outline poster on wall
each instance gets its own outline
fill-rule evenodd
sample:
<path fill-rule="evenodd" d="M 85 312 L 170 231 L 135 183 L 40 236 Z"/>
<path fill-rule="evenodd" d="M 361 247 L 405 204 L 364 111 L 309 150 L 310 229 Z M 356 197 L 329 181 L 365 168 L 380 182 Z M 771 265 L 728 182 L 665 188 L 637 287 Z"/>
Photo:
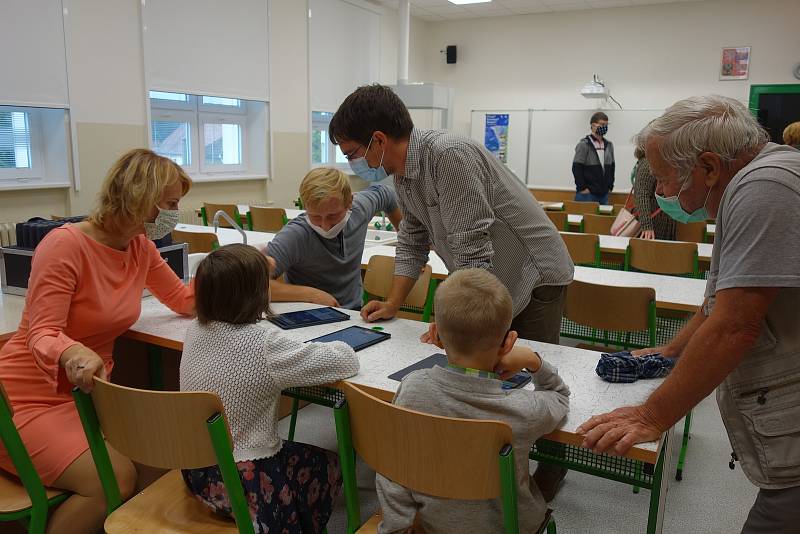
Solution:
<path fill-rule="evenodd" d="M 727 47 L 722 49 L 722 54 L 720 75 L 719 80 L 744 80 L 748 79 L 749 73 L 750 51 L 751 47 Z"/>
<path fill-rule="evenodd" d="M 509 114 L 485 114 L 485 125 L 484 145 L 488 150 L 500 159 L 503 163 L 507 163 L 508 151 L 508 138 Z"/>

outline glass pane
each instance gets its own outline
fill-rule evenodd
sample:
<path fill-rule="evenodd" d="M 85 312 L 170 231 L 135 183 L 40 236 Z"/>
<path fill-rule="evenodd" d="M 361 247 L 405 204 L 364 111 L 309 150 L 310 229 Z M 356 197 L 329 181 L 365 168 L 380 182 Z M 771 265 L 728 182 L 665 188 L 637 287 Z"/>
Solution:
<path fill-rule="evenodd" d="M 241 107 L 241 100 L 233 98 L 202 96 L 202 103 L 205 104 L 219 105 L 226 106 Z"/>
<path fill-rule="evenodd" d="M 330 122 L 333 115 L 333 113 L 326 112 L 322 112 L 314 111 L 312 114 L 312 121 L 317 122 Z"/>
<path fill-rule="evenodd" d="M 345 156 L 342 152 L 339 146 L 337 145 L 334 150 L 335 150 L 335 159 L 336 163 L 348 163 L 348 162 Z"/>
<path fill-rule="evenodd" d="M 149 97 L 152 99 L 168 100 L 172 101 L 189 102 L 189 95 L 182 93 L 177 93 L 157 91 L 149 91 Z"/>
<path fill-rule="evenodd" d="M 239 124 L 219 123 L 205 123 L 204 128 L 205 165 L 238 165 L 242 163 L 241 148 L 241 129 Z"/>
<path fill-rule="evenodd" d="M 327 131 L 316 127 L 314 127 L 312 131 L 312 163 L 317 164 L 322 164 L 327 163 Z"/>
<path fill-rule="evenodd" d="M 184 166 L 191 165 L 190 123 L 186 122 L 155 120 L 152 123 L 152 139 L 151 143 L 153 151 L 172 160 L 178 164 Z"/>
<path fill-rule="evenodd" d="M 0 111 L 0 168 L 31 168 L 30 126 L 28 113 L 18 112 Z"/>

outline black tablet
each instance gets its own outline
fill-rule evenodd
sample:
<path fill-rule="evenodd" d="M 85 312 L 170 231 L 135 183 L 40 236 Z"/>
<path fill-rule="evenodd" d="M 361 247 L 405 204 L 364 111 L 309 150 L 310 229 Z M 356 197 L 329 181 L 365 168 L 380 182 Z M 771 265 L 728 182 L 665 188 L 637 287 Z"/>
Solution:
<path fill-rule="evenodd" d="M 355 351 L 359 351 L 367 347 L 377 344 L 390 338 L 390 334 L 382 331 L 378 331 L 358 326 L 352 326 L 308 341 L 309 342 L 324 342 L 343 341 L 352 347 Z"/>
<path fill-rule="evenodd" d="M 388 378 L 397 381 L 402 381 L 403 378 L 410 373 L 417 370 L 431 368 L 435 366 L 445 367 L 449 364 L 446 355 L 441 353 L 437 353 L 415 363 L 388 376 Z M 502 389 L 517 389 L 522 387 L 532 380 L 532 376 L 527 371 L 522 371 L 502 382 Z"/>
<path fill-rule="evenodd" d="M 324 324 L 349 320 L 350 316 L 347 314 L 330 307 L 319 308 L 292 312 L 274 315 L 268 319 L 282 329 L 293 329 Z"/>

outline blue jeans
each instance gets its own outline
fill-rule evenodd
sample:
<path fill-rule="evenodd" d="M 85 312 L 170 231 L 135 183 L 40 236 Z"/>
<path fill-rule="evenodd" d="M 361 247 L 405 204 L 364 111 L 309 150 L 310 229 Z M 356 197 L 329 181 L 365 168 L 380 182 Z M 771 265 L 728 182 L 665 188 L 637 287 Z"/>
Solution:
<path fill-rule="evenodd" d="M 591 193 L 584 193 L 576 192 L 575 197 L 575 201 L 584 202 L 589 202 L 593 201 L 598 202 L 602 205 L 608 205 L 608 193 L 602 196 L 595 195 Z"/>

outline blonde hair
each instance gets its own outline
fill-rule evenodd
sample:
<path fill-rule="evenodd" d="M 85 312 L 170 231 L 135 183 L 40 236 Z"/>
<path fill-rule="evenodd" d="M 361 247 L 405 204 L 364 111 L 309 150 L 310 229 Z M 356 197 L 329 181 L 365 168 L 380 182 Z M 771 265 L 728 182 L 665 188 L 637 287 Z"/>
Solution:
<path fill-rule="evenodd" d="M 800 121 L 797 121 L 790 124 L 784 129 L 783 134 L 783 140 L 786 145 L 796 146 L 794 147 L 800 146 Z"/>
<path fill-rule="evenodd" d="M 320 167 L 312 170 L 304 177 L 300 185 L 299 192 L 302 201 L 304 205 L 315 205 L 328 198 L 336 198 L 342 201 L 343 205 L 349 205 L 352 199 L 352 191 L 349 178 L 345 173 L 337 169 Z"/>
<path fill-rule="evenodd" d="M 102 184 L 95 207 L 89 217 L 90 221 L 104 228 L 114 230 L 140 225 L 148 218 L 154 206 L 158 204 L 166 188 L 178 182 L 181 184 L 182 196 L 188 192 L 192 185 L 192 181 L 182 168 L 171 160 L 146 149 L 133 149 L 121 156 L 110 168 Z"/>
<path fill-rule="evenodd" d="M 509 292 L 496 276 L 482 269 L 473 268 L 460 270 L 452 274 L 437 289 L 434 302 L 436 324 L 439 336 L 446 348 L 451 349 L 461 354 L 468 354 L 500 347 L 510 327 L 512 319 L 512 299 Z"/>

